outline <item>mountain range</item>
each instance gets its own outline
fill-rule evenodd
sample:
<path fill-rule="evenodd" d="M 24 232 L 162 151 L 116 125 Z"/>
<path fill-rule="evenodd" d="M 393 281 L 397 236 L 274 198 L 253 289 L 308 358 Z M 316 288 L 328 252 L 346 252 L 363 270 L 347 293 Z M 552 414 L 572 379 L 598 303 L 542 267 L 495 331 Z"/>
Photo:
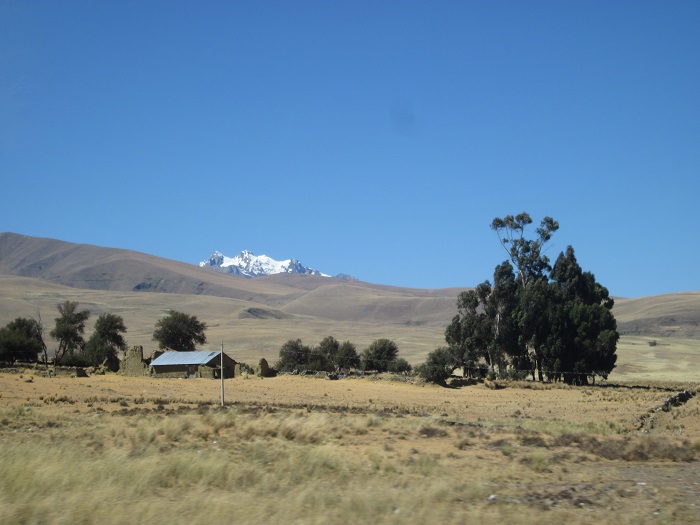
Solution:
<path fill-rule="evenodd" d="M 77 301 L 91 312 L 88 335 L 96 317 L 102 313 L 116 313 L 122 316 L 128 328 L 127 343 L 143 345 L 146 350 L 153 348 L 152 333 L 155 322 L 171 308 L 194 314 L 207 323 L 207 337 L 212 344 L 226 343 L 237 358 L 249 363 L 263 356 L 274 363 L 280 347 L 286 340 L 301 338 L 305 344 L 315 345 L 328 335 L 355 343 L 359 351 L 376 338 L 388 338 L 397 342 L 402 356 L 414 363 L 423 361 L 428 352 L 444 344 L 444 329 L 456 313 L 456 298 L 461 289 L 411 289 L 324 276 L 319 273 L 297 273 L 286 271 L 251 278 L 214 271 L 209 267 L 174 261 L 138 252 L 0 232 L 0 327 L 19 316 L 41 316 L 47 326 L 52 325 L 58 303 L 66 300 Z M 695 363 L 700 335 L 700 291 L 631 299 L 616 298 L 614 312 L 622 338 L 618 347 L 618 369 L 642 375 L 648 367 L 663 367 L 664 372 L 682 372 Z M 665 361 L 665 352 L 675 348 L 680 349 Z"/>
<path fill-rule="evenodd" d="M 317 270 L 305 266 L 295 259 L 288 259 L 280 262 L 265 255 L 258 256 L 247 250 L 234 257 L 227 257 L 217 250 L 206 260 L 199 263 L 200 267 L 212 269 L 223 273 L 251 278 L 282 273 L 293 274 L 314 275 L 328 277 L 330 276 Z M 358 280 L 347 274 L 339 274 L 334 277 L 351 280 Z"/>

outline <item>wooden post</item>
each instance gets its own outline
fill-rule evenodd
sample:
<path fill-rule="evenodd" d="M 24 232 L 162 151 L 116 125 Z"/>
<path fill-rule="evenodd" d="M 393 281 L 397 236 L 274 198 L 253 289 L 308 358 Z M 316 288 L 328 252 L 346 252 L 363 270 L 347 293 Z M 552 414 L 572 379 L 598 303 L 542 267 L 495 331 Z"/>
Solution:
<path fill-rule="evenodd" d="M 221 346 L 221 369 L 220 373 L 221 379 L 221 406 L 223 407 L 225 403 L 224 392 L 224 362 L 223 341 L 222 339 Z"/>

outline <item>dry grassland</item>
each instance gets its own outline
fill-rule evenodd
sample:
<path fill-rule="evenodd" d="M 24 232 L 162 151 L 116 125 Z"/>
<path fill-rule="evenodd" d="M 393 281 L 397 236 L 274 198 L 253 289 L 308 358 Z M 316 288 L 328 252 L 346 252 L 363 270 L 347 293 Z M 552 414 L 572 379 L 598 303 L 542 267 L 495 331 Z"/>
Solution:
<path fill-rule="evenodd" d="M 651 380 L 680 381 L 698 381 L 700 377 L 700 344 L 697 339 L 693 339 L 674 337 L 643 337 L 626 335 L 621 337 L 617 349 L 617 365 L 610 377 L 615 380 L 624 380 L 647 381 Z M 650 346 L 649 342 L 654 342 L 655 346 Z"/>
<path fill-rule="evenodd" d="M 306 296 L 302 285 L 318 285 L 318 281 L 311 279 L 270 279 L 264 282 L 233 278 L 212 272 L 218 278 L 244 288 L 239 299 L 234 298 L 168 293 L 144 293 L 78 289 L 34 279 L 0 275 L 0 327 L 18 316 L 35 316 L 39 310 L 47 327 L 52 327 L 57 304 L 66 300 L 75 301 L 91 312 L 86 337 L 89 337 L 95 319 L 103 312 L 122 316 L 128 329 L 126 336 L 128 345 L 143 345 L 146 355 L 157 348 L 152 338 L 154 325 L 170 308 L 193 314 L 207 323 L 208 348 L 218 349 L 223 340 L 226 351 L 240 361 L 255 365 L 263 356 L 271 365 L 277 360 L 280 348 L 287 340 L 301 338 L 306 345 L 316 345 L 329 334 L 341 341 L 351 340 L 360 351 L 378 338 L 389 338 L 397 343 L 401 356 L 414 365 L 424 362 L 428 353 L 445 344 L 443 331 L 456 311 L 457 290 L 420 291 L 421 297 L 414 296 L 419 291 L 354 283 L 321 286 Z M 700 369 L 700 351 L 698 347 L 700 319 L 700 292 L 646 298 L 617 300 L 614 313 L 624 333 L 619 342 L 617 367 L 611 376 L 614 381 L 666 380 L 698 381 L 696 371 Z M 293 282 L 298 288 L 281 288 L 281 283 Z M 656 341 L 658 346 L 650 347 L 649 341 Z"/>
<path fill-rule="evenodd" d="M 340 320 L 308 315 L 308 301 L 304 298 L 297 300 L 286 298 L 289 312 L 279 309 L 285 302 L 270 291 L 270 285 L 260 287 L 268 292 L 265 296 L 267 304 L 233 298 L 167 293 L 121 292 L 70 288 L 39 280 L 0 275 L 0 327 L 19 316 L 30 317 L 40 312 L 47 327 L 53 327 L 57 304 L 67 300 L 80 302 L 80 307 L 91 311 L 86 338 L 90 334 L 96 318 L 104 312 L 122 316 L 128 329 L 126 340 L 129 345 L 142 345 L 147 355 L 158 347 L 151 339 L 155 323 L 172 308 L 195 315 L 208 325 L 206 335 L 212 349 L 223 341 L 227 350 L 239 361 L 253 363 L 264 357 L 272 364 L 276 361 L 281 346 L 290 339 L 300 338 L 308 345 L 315 345 L 330 334 L 340 341 L 351 340 L 361 351 L 377 338 L 388 338 L 397 342 L 403 357 L 414 363 L 423 362 L 427 353 L 444 344 L 444 329 L 456 311 L 456 290 L 446 302 L 450 306 L 438 319 L 429 307 L 425 307 L 420 319 L 428 318 L 430 322 L 411 323 L 410 307 L 415 300 L 401 298 L 397 292 L 361 292 L 349 294 L 353 289 L 350 283 L 348 290 L 331 297 L 318 298 L 317 310 L 335 313 L 341 306 L 347 319 Z M 396 303 L 404 306 L 408 312 L 402 320 L 393 319 Z M 214 274 L 239 283 L 250 284 L 249 280 Z M 248 313 L 252 307 L 263 314 L 257 317 Z M 357 305 L 351 301 L 358 296 L 363 299 Z M 383 310 L 380 317 L 376 310 Z"/>
<path fill-rule="evenodd" d="M 697 523 L 700 519 L 700 397 L 665 412 L 655 410 L 677 391 L 697 388 L 697 384 L 681 383 L 621 384 L 579 388 L 519 383 L 492 391 L 479 384 L 450 388 L 365 378 L 334 381 L 301 377 L 241 378 L 226 381 L 227 407 L 219 406 L 220 382 L 209 380 L 174 380 L 110 376 L 45 378 L 25 372 L 21 374 L 0 374 L 0 522 L 5 523 L 412 523 L 620 523 Z"/>

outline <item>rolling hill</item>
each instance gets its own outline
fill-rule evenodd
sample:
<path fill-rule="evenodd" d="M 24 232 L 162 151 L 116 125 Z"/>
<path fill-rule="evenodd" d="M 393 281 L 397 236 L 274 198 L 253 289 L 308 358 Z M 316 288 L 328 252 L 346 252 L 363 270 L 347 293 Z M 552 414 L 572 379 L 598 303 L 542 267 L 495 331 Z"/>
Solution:
<path fill-rule="evenodd" d="M 146 350 L 155 348 L 151 335 L 155 322 L 171 308 L 194 314 L 208 324 L 207 336 L 211 346 L 223 343 L 240 361 L 253 362 L 263 356 L 274 362 L 281 345 L 289 339 L 301 338 L 306 344 L 315 344 L 328 335 L 354 342 L 360 350 L 376 338 L 387 337 L 396 341 L 403 357 L 414 363 L 422 362 L 428 352 L 444 344 L 443 331 L 456 311 L 455 301 L 460 289 L 421 290 L 388 286 L 313 275 L 280 274 L 248 279 L 132 251 L 3 233 L 0 237 L 0 327 L 18 316 L 41 316 L 46 326 L 52 326 L 57 303 L 67 300 L 77 301 L 95 317 L 104 311 L 122 315 L 128 328 L 127 340 L 130 345 L 143 345 Z M 700 292 L 631 299 L 617 298 L 614 311 L 622 337 L 618 351 L 618 369 L 627 374 L 661 373 L 665 368 L 677 370 L 678 361 L 674 349 L 683 354 L 684 367 L 694 373 L 700 360 L 696 344 L 700 338 Z M 650 341 L 658 342 L 652 349 Z"/>

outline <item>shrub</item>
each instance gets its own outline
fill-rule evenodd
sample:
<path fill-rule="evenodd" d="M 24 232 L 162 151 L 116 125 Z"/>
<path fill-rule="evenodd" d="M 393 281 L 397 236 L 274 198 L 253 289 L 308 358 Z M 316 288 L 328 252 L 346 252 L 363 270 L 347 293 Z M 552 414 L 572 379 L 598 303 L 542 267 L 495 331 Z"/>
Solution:
<path fill-rule="evenodd" d="M 397 358 L 390 362 L 388 366 L 388 371 L 392 373 L 410 373 L 412 370 L 412 366 L 403 358 Z"/>
<path fill-rule="evenodd" d="M 444 384 L 447 378 L 449 378 L 453 369 L 453 357 L 448 348 L 441 347 L 428 354 L 426 362 L 417 369 L 419 376 L 429 382 L 440 384 Z"/>
<path fill-rule="evenodd" d="M 386 339 L 378 339 L 371 343 L 370 346 L 363 351 L 361 357 L 361 367 L 365 370 L 375 370 L 381 372 L 386 372 L 391 362 L 397 358 L 398 352 L 398 347 L 392 340 Z"/>
<path fill-rule="evenodd" d="M 309 360 L 311 353 L 310 347 L 303 345 L 301 339 L 287 341 L 281 348 L 279 354 L 279 359 L 274 366 L 275 369 L 282 372 L 291 372 L 295 370 L 308 368 Z"/>

